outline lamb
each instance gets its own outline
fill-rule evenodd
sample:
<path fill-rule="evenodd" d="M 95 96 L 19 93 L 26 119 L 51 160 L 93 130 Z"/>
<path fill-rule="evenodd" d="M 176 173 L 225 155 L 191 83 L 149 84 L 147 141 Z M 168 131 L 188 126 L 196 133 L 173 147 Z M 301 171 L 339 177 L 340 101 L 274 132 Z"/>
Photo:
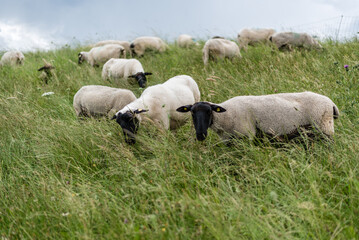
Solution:
<path fill-rule="evenodd" d="M 302 48 L 309 49 L 322 49 L 322 46 L 314 39 L 309 35 L 306 33 L 283 32 L 282 32 L 281 33 L 277 33 L 270 37 L 270 41 L 274 43 L 279 50 L 287 49 L 292 51 L 292 47 Z"/>
<path fill-rule="evenodd" d="M 254 45 L 260 43 L 265 43 L 269 42 L 269 38 L 276 32 L 274 29 L 242 29 L 239 34 L 238 32 L 237 39 L 239 44 L 239 48 L 241 49 L 243 48 L 246 52 L 248 45 Z"/>
<path fill-rule="evenodd" d="M 125 59 L 126 57 L 126 50 L 121 45 L 115 44 L 109 44 L 104 46 L 96 47 L 92 48 L 89 52 L 80 52 L 78 55 L 78 64 L 82 64 L 82 62 L 87 61 L 88 61 L 91 66 L 97 66 L 101 63 L 105 63 L 107 61 L 111 58 L 121 58 L 121 54 Z"/>
<path fill-rule="evenodd" d="M 111 44 L 118 44 L 124 47 L 126 51 L 126 53 L 129 53 L 131 57 L 132 56 L 130 46 L 130 42 L 126 41 L 112 40 L 102 40 L 104 41 L 100 41 L 93 45 L 95 46 L 92 47 L 97 47 L 106 45 Z"/>
<path fill-rule="evenodd" d="M 189 35 L 185 34 L 182 34 L 178 37 L 177 42 L 178 46 L 182 48 L 188 48 L 194 45 L 198 45 L 199 44 L 195 42 L 193 37 Z"/>
<path fill-rule="evenodd" d="M 209 58 L 215 59 L 220 58 L 229 58 L 231 59 L 235 57 L 241 57 L 239 48 L 236 43 L 233 42 L 229 40 L 216 38 L 217 39 L 209 39 L 205 44 L 202 51 L 203 53 L 203 61 L 206 66 Z"/>
<path fill-rule="evenodd" d="M 263 133 L 280 139 L 284 137 L 289 139 L 298 135 L 300 128 L 309 129 L 314 126 L 318 130 L 329 137 L 333 136 L 334 132 L 334 119 L 339 118 L 339 111 L 337 107 L 328 97 L 311 92 L 303 92 L 299 93 L 286 93 L 258 96 L 240 96 L 232 98 L 218 105 L 207 102 L 198 102 L 192 105 L 185 105 L 177 109 L 178 112 L 187 112 L 191 111 L 196 132 L 196 136 L 199 141 L 203 141 L 207 135 L 207 129 L 210 127 L 225 140 L 235 137 L 241 137 L 245 136 L 251 138 L 255 136 L 259 136 Z"/>
<path fill-rule="evenodd" d="M 113 118 L 121 127 L 125 137 L 125 141 L 129 144 L 133 144 L 136 142 L 135 135 L 137 132 L 139 127 L 139 123 L 144 120 L 148 120 L 152 122 L 161 129 L 174 129 L 184 124 L 188 120 L 189 116 L 176 112 L 176 110 L 179 106 L 189 104 L 194 104 L 195 102 L 200 100 L 200 92 L 197 84 L 193 78 L 187 75 L 180 75 L 171 78 L 162 84 L 155 85 L 147 88 L 138 99 L 129 104 L 116 113 Z"/>
<path fill-rule="evenodd" d="M 73 106 L 78 117 L 92 117 L 107 116 L 112 117 L 117 111 L 121 109 L 128 104 L 136 99 L 135 95 L 130 90 L 97 85 L 89 85 L 81 87 L 79 91 L 74 95 Z"/>
<path fill-rule="evenodd" d="M 133 41 L 132 42 L 130 46 L 132 53 L 135 54 L 140 57 L 141 56 L 144 54 L 147 49 L 151 49 L 156 51 L 163 52 L 166 50 L 167 46 L 167 44 L 161 39 L 157 37 L 150 37 L 144 36 L 146 37 L 139 37 L 137 38 Z"/>
<path fill-rule="evenodd" d="M 0 66 L 9 65 L 13 66 L 16 65 L 23 65 L 25 58 L 22 52 L 18 51 L 7 51 L 9 52 L 5 52 L 0 61 Z"/>

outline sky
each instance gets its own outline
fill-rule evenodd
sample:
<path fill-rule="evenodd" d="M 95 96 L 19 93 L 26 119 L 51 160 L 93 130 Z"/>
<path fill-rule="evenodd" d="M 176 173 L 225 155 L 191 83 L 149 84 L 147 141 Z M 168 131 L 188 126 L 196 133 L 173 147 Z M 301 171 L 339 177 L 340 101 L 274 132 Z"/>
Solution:
<path fill-rule="evenodd" d="M 196 38 L 205 39 L 215 35 L 234 38 L 242 28 L 273 28 L 279 31 L 295 26 L 311 26 L 315 23 L 326 23 L 337 27 L 341 16 L 350 17 L 359 23 L 359 0 L 183 0 L 179 1 L 173 0 L 72 0 L 0 0 L 0 51 L 13 50 L 31 51 L 36 50 L 48 50 L 68 44 L 72 45 L 89 43 L 107 39 L 130 40 L 140 36 L 158 36 L 168 41 L 174 41 L 178 35 L 185 33 L 191 35 Z"/>

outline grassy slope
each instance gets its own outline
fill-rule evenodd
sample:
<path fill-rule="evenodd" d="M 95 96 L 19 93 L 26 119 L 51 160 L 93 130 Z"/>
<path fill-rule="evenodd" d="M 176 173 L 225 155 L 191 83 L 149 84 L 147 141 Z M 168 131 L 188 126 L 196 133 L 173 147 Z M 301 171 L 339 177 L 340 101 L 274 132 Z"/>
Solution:
<path fill-rule="evenodd" d="M 3 67 L 0 71 L 0 234 L 7 239 L 28 238 L 143 238 L 198 239 L 301 239 L 305 238 L 326 239 L 333 237 L 340 239 L 359 238 L 359 223 L 358 116 L 359 70 L 344 71 L 343 64 L 356 65 L 359 61 L 358 42 L 337 45 L 327 42 L 325 52 L 272 53 L 269 47 L 250 48 L 238 62 L 220 61 L 203 68 L 200 49 L 179 49 L 173 46 L 165 54 L 151 54 L 141 58 L 145 70 L 155 73 L 149 77 L 149 85 L 160 83 L 178 74 L 189 74 L 197 81 L 204 100 L 218 103 L 238 95 L 256 95 L 309 90 L 326 95 L 334 101 L 342 112 L 336 124 L 335 144 L 307 141 L 302 144 L 289 143 L 279 147 L 265 143 L 257 144 L 246 141 L 239 141 L 230 147 L 222 143 L 216 134 L 210 131 L 208 139 L 204 142 L 196 142 L 191 122 L 176 131 L 160 131 L 146 124 L 142 125 L 139 132 L 139 142 L 134 146 L 125 145 L 119 125 L 106 119 L 77 121 L 72 105 L 73 94 L 83 85 L 99 84 L 132 89 L 138 97 L 142 91 L 138 86 L 119 82 L 102 82 L 100 68 L 94 69 L 87 65 L 78 66 L 75 59 L 79 50 L 66 48 L 46 53 L 27 53 L 25 66 L 15 68 Z M 38 78 L 37 68 L 43 64 L 42 57 L 56 65 L 56 75 L 46 87 Z M 56 95 L 41 97 L 45 91 L 54 91 Z"/>

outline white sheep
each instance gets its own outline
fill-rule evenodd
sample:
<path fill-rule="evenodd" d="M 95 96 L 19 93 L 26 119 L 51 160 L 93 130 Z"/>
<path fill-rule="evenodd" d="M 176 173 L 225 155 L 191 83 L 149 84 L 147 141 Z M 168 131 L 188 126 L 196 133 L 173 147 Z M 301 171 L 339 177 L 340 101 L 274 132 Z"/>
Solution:
<path fill-rule="evenodd" d="M 102 73 L 102 77 L 104 80 L 109 79 L 117 79 L 122 78 L 126 79 L 129 78 L 133 78 L 136 80 L 140 87 L 144 88 L 146 86 L 147 78 L 146 80 L 146 75 L 152 75 L 152 73 L 146 72 L 144 70 L 140 62 L 136 59 L 118 59 L 112 58 L 106 62 L 103 67 Z"/>
<path fill-rule="evenodd" d="M 231 59 L 235 57 L 241 57 L 240 51 L 238 46 L 236 43 L 226 39 L 217 38 L 213 39 L 209 39 L 205 44 L 202 51 L 203 53 L 203 61 L 206 66 L 209 58 L 216 60 L 218 58 L 229 58 Z"/>
<path fill-rule="evenodd" d="M 90 85 L 84 86 L 74 95 L 73 106 L 78 117 L 92 117 L 105 116 L 112 117 L 117 111 L 121 109 L 128 104 L 136 99 L 135 95 L 130 90 L 97 85 Z"/>
<path fill-rule="evenodd" d="M 9 52 L 5 52 L 0 61 L 0 66 L 9 65 L 22 65 L 24 62 L 25 58 L 22 52 L 18 51 L 7 51 Z"/>
<path fill-rule="evenodd" d="M 138 56 L 142 56 L 148 48 L 156 51 L 163 52 L 166 50 L 167 46 L 167 44 L 161 39 L 157 37 L 151 37 L 145 36 L 143 37 L 139 37 L 137 38 L 133 41 L 132 42 L 130 46 L 132 53 L 136 54 Z"/>
<path fill-rule="evenodd" d="M 240 96 L 232 98 L 218 105 L 206 102 L 199 102 L 192 105 L 185 105 L 176 110 L 180 112 L 186 112 L 191 111 L 196 132 L 197 139 L 203 141 L 207 135 L 207 129 L 210 127 L 224 139 L 229 139 L 232 137 L 241 137 L 246 136 L 251 138 L 261 133 L 280 138 L 285 136 L 291 138 L 298 134 L 298 131 L 301 127 L 307 129 L 313 126 L 327 136 L 333 136 L 334 132 L 334 119 L 339 118 L 339 111 L 337 107 L 328 97 L 311 92 L 303 92 L 299 93 L 286 93 L 258 96 Z M 205 113 L 210 112 L 210 114 Z"/>
<path fill-rule="evenodd" d="M 248 45 L 254 45 L 260 43 L 264 43 L 269 42 L 270 37 L 276 32 L 274 29 L 242 29 L 239 34 L 238 32 L 237 39 L 239 44 L 239 48 L 241 49 L 243 48 L 246 52 Z"/>
<path fill-rule="evenodd" d="M 198 45 L 199 44 L 195 42 L 193 37 L 189 35 L 185 34 L 181 34 L 177 39 L 177 43 L 179 47 L 184 48 L 188 48 L 194 45 Z"/>
<path fill-rule="evenodd" d="M 80 52 L 78 55 L 78 63 L 80 64 L 85 61 L 90 62 L 88 63 L 92 66 L 97 66 L 102 63 L 104 63 L 110 59 L 113 58 L 120 58 L 122 55 L 124 59 L 125 57 L 126 59 L 126 51 L 123 46 L 116 44 L 109 44 L 104 46 L 96 47 L 92 48 L 89 52 Z"/>
<path fill-rule="evenodd" d="M 306 33 L 283 32 L 282 32 L 274 34 L 270 37 L 270 41 L 274 43 L 279 50 L 287 49 L 292 51 L 292 47 L 302 48 L 309 49 L 322 49 L 322 46 L 314 39 L 309 35 Z"/>
<path fill-rule="evenodd" d="M 192 77 L 185 75 L 180 75 L 172 78 L 161 84 L 155 85 L 147 88 L 138 99 L 123 108 L 113 117 L 121 127 L 124 133 L 125 139 L 127 143 L 131 144 L 135 143 L 135 135 L 142 120 L 149 120 L 162 129 L 174 129 L 184 124 L 188 120 L 189 116 L 176 112 L 176 109 L 183 104 L 192 104 L 200 100 L 200 92 L 197 84 Z"/>
<path fill-rule="evenodd" d="M 126 53 L 130 54 L 130 56 L 132 56 L 130 46 L 130 42 L 126 41 L 112 40 L 102 40 L 104 41 L 100 41 L 93 45 L 93 47 L 97 47 L 106 45 L 111 44 L 118 44 L 124 47 L 126 51 Z"/>

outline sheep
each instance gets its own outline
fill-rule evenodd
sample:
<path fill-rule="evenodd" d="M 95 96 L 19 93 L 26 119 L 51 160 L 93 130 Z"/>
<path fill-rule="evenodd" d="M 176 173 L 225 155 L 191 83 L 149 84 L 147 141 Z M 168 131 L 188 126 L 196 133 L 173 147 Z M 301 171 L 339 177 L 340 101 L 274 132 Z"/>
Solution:
<path fill-rule="evenodd" d="M 214 58 L 212 59 L 221 58 L 228 58 L 241 57 L 241 56 L 239 48 L 236 43 L 233 42 L 229 40 L 217 38 L 215 39 L 209 39 L 205 44 L 202 51 L 203 53 L 203 61 L 206 66 L 209 58 Z"/>
<path fill-rule="evenodd" d="M 163 40 L 157 37 L 150 37 L 144 36 L 146 37 L 139 37 L 137 38 L 133 41 L 132 42 L 130 46 L 132 53 L 135 54 L 140 57 L 141 56 L 144 54 L 147 49 L 150 49 L 161 52 L 164 52 L 168 46 L 167 45 Z"/>
<path fill-rule="evenodd" d="M 41 80 L 42 79 L 45 83 L 46 84 L 48 84 L 48 80 L 53 76 L 53 69 L 55 69 L 55 67 L 53 65 L 49 63 L 44 60 L 45 64 L 40 69 L 39 67 L 38 71 L 42 71 L 41 75 L 39 76 Z"/>
<path fill-rule="evenodd" d="M 264 43 L 269 42 L 269 38 L 276 32 L 274 29 L 242 29 L 239 34 L 238 32 L 237 39 L 239 44 L 239 48 L 241 49 L 243 48 L 246 52 L 248 45 L 254 45 L 260 43 Z"/>
<path fill-rule="evenodd" d="M 135 135 L 137 132 L 139 127 L 139 123 L 144 120 L 148 120 L 153 123 L 161 129 L 175 129 L 182 125 L 187 121 L 189 116 L 176 112 L 176 109 L 180 106 L 186 104 L 194 104 L 195 102 L 200 100 L 200 92 L 197 84 L 193 78 L 187 75 L 180 75 L 172 78 L 161 84 L 155 85 L 147 88 L 138 99 L 129 104 L 116 113 L 112 119 L 116 119 L 116 121 L 121 127 L 125 137 L 125 141 L 129 144 L 133 144 L 136 142 Z"/>
<path fill-rule="evenodd" d="M 93 47 L 97 47 L 106 45 L 111 44 L 118 44 L 124 47 L 126 51 L 126 53 L 130 54 L 131 57 L 132 55 L 130 47 L 130 42 L 126 41 L 112 40 L 102 40 L 104 41 L 100 41 L 93 45 Z"/>
<path fill-rule="evenodd" d="M 102 78 L 105 80 L 111 78 L 117 79 L 120 78 L 135 78 L 141 88 L 145 88 L 147 82 L 146 75 L 152 75 L 152 73 L 148 72 L 144 72 L 144 70 L 140 62 L 136 59 L 118 59 L 112 58 L 106 62 L 103 67 L 102 74 Z"/>
<path fill-rule="evenodd" d="M 121 109 L 128 104 L 136 99 L 136 98 L 132 91 L 125 89 L 106 87 L 108 86 L 92 85 L 88 85 L 80 88 L 74 96 L 73 101 L 73 106 L 78 117 L 94 117 L 105 116 L 112 117 L 117 111 Z"/>
<path fill-rule="evenodd" d="M 25 58 L 22 52 L 18 51 L 7 51 L 9 52 L 5 52 L 0 61 L 0 66 L 11 65 L 11 66 L 18 65 L 23 65 Z"/>
<path fill-rule="evenodd" d="M 188 48 L 194 45 L 198 45 L 199 44 L 194 41 L 194 37 L 193 39 L 192 36 L 186 34 L 182 34 L 178 37 L 177 42 L 178 46 L 182 48 Z"/>
<path fill-rule="evenodd" d="M 78 64 L 82 64 L 82 62 L 87 61 L 88 61 L 91 66 L 97 66 L 101 63 L 105 63 L 107 61 L 111 58 L 121 58 L 121 54 L 125 59 L 126 57 L 126 50 L 121 45 L 115 44 L 109 44 L 104 46 L 96 47 L 92 48 L 89 52 L 80 52 L 78 55 Z"/>
<path fill-rule="evenodd" d="M 270 41 L 274 43 L 279 50 L 287 49 L 292 51 L 292 47 L 302 48 L 309 49 L 322 49 L 322 46 L 314 39 L 309 35 L 306 33 L 283 32 L 282 32 L 281 33 L 277 33 L 273 35 L 270 37 Z"/>
<path fill-rule="evenodd" d="M 334 119 L 339 118 L 339 111 L 337 107 L 328 97 L 311 92 L 301 92 L 299 93 L 285 93 L 257 96 L 238 96 L 230 99 L 218 105 L 207 102 L 198 102 L 192 105 L 185 105 L 177 109 L 178 112 L 187 112 L 191 111 L 197 139 L 202 142 L 207 136 L 207 129 L 210 127 L 225 140 L 235 137 L 241 138 L 245 136 L 251 138 L 265 134 L 276 137 L 277 139 L 292 138 L 298 135 L 300 128 L 309 129 L 313 126 L 329 137 L 333 136 L 334 132 Z"/>

